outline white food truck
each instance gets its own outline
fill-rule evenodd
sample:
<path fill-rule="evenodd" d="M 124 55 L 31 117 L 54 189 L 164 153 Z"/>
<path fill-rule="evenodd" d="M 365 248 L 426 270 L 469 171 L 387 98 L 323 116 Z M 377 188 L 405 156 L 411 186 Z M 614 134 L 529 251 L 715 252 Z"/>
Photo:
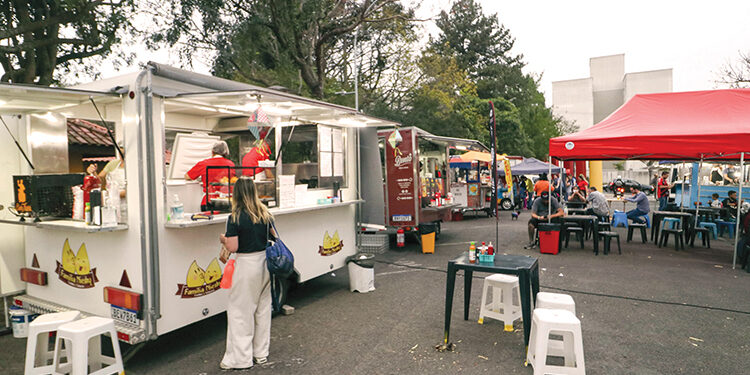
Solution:
<path fill-rule="evenodd" d="M 225 231 L 228 211 L 199 216 L 204 189 L 199 182 L 185 180 L 185 173 L 198 161 L 211 157 L 211 146 L 218 140 L 225 140 L 237 167 L 245 154 L 261 141 L 256 126 L 267 128 L 265 141 L 270 146 L 272 163 L 264 166 L 273 171 L 257 186 L 275 217 L 280 236 L 295 255 L 295 273 L 292 281 L 303 282 L 344 267 L 346 257 L 357 252 L 357 218 L 361 203 L 360 142 L 363 133 L 373 141 L 373 160 L 378 160 L 375 128 L 398 124 L 361 114 L 353 109 L 256 86 L 198 74 L 150 62 L 141 72 L 66 89 L 0 84 L 0 112 L 31 161 L 18 157 L 21 167 L 1 167 L 0 183 L 13 184 L 12 197 L 3 189 L 2 203 L 11 207 L 0 215 L 0 228 L 23 228 L 23 266 L 19 272 L 26 283 L 26 293 L 13 298 L 13 302 L 34 313 L 75 310 L 91 315 L 110 316 L 116 320 L 119 339 L 134 345 L 225 311 L 229 293 L 219 287 L 223 266 L 219 261 L 219 235 Z M 70 118 L 91 120 L 112 129 L 114 140 L 124 154 L 122 167 L 109 172 L 106 199 L 108 222 L 101 225 L 86 224 L 70 215 L 71 186 L 81 182 L 85 175 L 70 173 L 66 123 Z M 185 207 L 181 218 L 170 209 L 179 202 Z M 21 152 L 13 147 L 2 152 Z"/>

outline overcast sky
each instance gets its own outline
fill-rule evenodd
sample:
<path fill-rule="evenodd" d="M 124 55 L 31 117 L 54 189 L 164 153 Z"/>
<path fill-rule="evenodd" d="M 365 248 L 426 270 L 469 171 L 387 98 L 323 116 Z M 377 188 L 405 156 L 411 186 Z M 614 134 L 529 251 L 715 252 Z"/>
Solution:
<path fill-rule="evenodd" d="M 673 68 L 673 91 L 699 90 L 717 88 L 717 73 L 723 64 L 738 59 L 739 51 L 750 51 L 750 0 L 715 0 L 708 2 L 692 2 L 702 6 L 688 6 L 688 1 L 657 0 L 603 1 L 584 0 L 568 1 L 551 0 L 517 1 L 480 0 L 486 14 L 497 13 L 501 23 L 505 25 L 516 39 L 515 52 L 524 54 L 528 72 L 543 73 L 541 88 L 549 101 L 551 97 L 551 81 L 589 77 L 589 58 L 593 57 L 625 53 L 625 73 L 649 70 Z M 451 0 L 405 0 L 412 4 L 421 4 L 417 14 L 421 18 L 429 18 L 448 8 Z M 165 51 L 146 53 L 141 51 L 136 61 L 141 62 L 152 60 L 177 65 L 176 56 Z M 192 70 L 206 74 L 209 67 L 197 61 Z M 436 33 L 435 25 L 426 21 L 425 26 L 428 32 Z M 108 77 L 117 73 L 109 71 L 103 74 Z M 136 68 L 130 67 L 122 70 L 131 72 Z"/>
<path fill-rule="evenodd" d="M 497 13 L 501 23 L 505 25 L 516 39 L 515 51 L 524 55 L 530 72 L 543 73 L 541 88 L 550 102 L 552 81 L 589 77 L 589 58 L 625 53 L 625 73 L 668 68 L 673 68 L 673 91 L 701 90 L 717 88 L 717 73 L 725 62 L 738 60 L 739 51 L 750 52 L 750 1 L 720 0 L 695 2 L 666 0 L 594 1 L 590 0 L 562 1 L 557 0 L 517 1 L 480 0 L 486 14 Z M 424 1 L 420 13 L 435 14 L 449 5 L 450 0 Z"/>

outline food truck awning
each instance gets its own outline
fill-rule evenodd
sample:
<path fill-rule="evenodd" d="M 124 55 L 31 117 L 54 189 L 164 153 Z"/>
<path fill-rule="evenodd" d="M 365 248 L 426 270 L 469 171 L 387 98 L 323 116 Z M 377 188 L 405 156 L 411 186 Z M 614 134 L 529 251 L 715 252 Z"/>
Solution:
<path fill-rule="evenodd" d="M 246 116 L 260 107 L 268 115 L 281 117 L 282 124 L 307 123 L 320 123 L 345 127 L 373 127 L 394 126 L 399 123 L 363 114 L 352 108 L 297 96 L 270 89 L 255 88 L 248 90 L 189 93 L 178 94 L 168 99 L 167 104 L 169 112 L 197 112 L 218 117 L 237 116 Z"/>
<path fill-rule="evenodd" d="M 487 151 L 490 149 L 477 140 L 452 137 L 440 136 L 434 135 L 421 129 L 415 128 L 419 137 L 423 139 L 442 144 L 461 150 L 472 150 L 481 153 L 481 151 Z M 492 158 L 488 158 L 488 160 Z"/>
<path fill-rule="evenodd" d="M 61 111 L 66 108 L 86 104 L 91 97 L 98 103 L 104 101 L 112 101 L 119 100 L 119 94 L 113 93 L 51 87 L 19 84 L 0 83 L 0 114 L 19 114 L 36 113 L 54 111 Z"/>
<path fill-rule="evenodd" d="M 457 161 L 458 162 L 471 162 L 473 161 L 486 162 L 488 163 L 492 161 L 492 157 L 491 157 L 490 153 L 484 152 L 473 151 L 469 151 L 456 157 L 459 159 L 451 158 L 451 162 Z M 497 154 L 496 157 L 498 161 L 505 160 L 507 157 L 503 154 Z"/>

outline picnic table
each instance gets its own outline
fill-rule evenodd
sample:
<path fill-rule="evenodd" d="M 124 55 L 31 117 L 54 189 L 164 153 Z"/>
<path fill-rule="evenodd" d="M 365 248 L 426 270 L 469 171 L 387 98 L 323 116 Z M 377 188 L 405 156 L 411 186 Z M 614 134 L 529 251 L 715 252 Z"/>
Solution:
<path fill-rule="evenodd" d="M 652 217 L 651 236 L 651 240 L 658 244 L 659 238 L 660 228 L 661 222 L 664 218 L 671 217 L 681 219 L 682 227 L 686 241 L 689 237 L 689 231 L 691 227 L 691 221 L 693 218 L 693 214 L 688 212 L 672 211 L 653 211 Z"/>
<path fill-rule="evenodd" d="M 464 270 L 464 320 L 468 320 L 473 272 L 501 273 L 518 276 L 519 282 L 519 289 L 522 311 L 525 345 L 528 346 L 531 326 L 532 299 L 536 304 L 536 295 L 539 291 L 539 272 L 538 259 L 529 256 L 496 254 L 492 263 L 479 262 L 469 263 L 468 254 L 464 254 L 448 262 L 447 271 L 445 309 L 444 343 L 449 345 L 449 338 L 456 274 L 460 270 Z"/>
<path fill-rule="evenodd" d="M 594 253 L 598 255 L 598 217 L 593 215 L 573 215 L 569 216 L 565 216 L 563 219 L 566 223 L 570 222 L 580 224 L 584 229 L 584 234 L 590 228 L 594 230 L 592 235 L 593 241 Z"/>

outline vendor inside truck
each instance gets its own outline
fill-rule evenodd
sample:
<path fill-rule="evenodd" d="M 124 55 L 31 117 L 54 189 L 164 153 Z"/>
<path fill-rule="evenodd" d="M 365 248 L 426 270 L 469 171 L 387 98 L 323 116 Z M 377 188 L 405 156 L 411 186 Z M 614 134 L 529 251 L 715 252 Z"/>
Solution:
<path fill-rule="evenodd" d="M 232 161 L 228 159 L 229 153 L 228 144 L 224 141 L 217 141 L 212 148 L 212 157 L 203 160 L 195 164 L 185 175 L 185 180 L 197 180 L 201 177 L 204 194 L 201 203 L 201 210 L 207 211 L 207 194 L 222 193 L 223 183 L 229 183 L 230 177 L 234 177 L 234 169 L 213 169 L 207 170 L 208 166 L 225 167 L 234 167 L 235 165 Z M 228 190 L 223 193 L 229 193 Z"/>

